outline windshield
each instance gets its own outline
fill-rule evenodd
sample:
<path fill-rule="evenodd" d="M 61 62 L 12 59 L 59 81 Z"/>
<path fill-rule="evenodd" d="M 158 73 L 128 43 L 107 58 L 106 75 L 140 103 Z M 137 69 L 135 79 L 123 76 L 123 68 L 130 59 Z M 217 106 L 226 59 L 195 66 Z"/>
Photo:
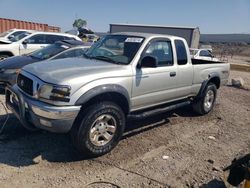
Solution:
<path fill-rule="evenodd" d="M 13 32 L 13 30 L 10 30 L 6 31 L 2 33 L 0 33 L 0 37 L 4 37 L 8 35 L 9 33 Z"/>
<path fill-rule="evenodd" d="M 122 35 L 107 35 L 94 44 L 86 53 L 86 57 L 97 59 L 113 63 L 122 64 L 129 64 L 134 57 L 137 52 L 142 44 L 145 38 L 141 37 Z"/>
<path fill-rule="evenodd" d="M 24 31 L 26 32 L 22 32 L 22 33 L 17 35 L 12 38 L 8 39 L 12 42 L 15 42 L 20 40 L 25 37 L 31 34 L 31 33 Z"/>
<path fill-rule="evenodd" d="M 30 56 L 38 59 L 44 60 L 49 58 L 69 48 L 68 46 L 62 44 L 56 43 L 51 45 L 50 45 L 46 47 L 36 51 L 30 54 Z"/>

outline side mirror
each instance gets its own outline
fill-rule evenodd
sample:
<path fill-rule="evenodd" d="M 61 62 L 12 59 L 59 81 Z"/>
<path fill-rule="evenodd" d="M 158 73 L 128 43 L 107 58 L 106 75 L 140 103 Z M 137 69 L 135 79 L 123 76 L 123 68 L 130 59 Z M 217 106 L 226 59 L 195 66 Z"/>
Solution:
<path fill-rule="evenodd" d="M 152 56 L 146 56 L 142 58 L 140 63 L 138 64 L 138 68 L 145 67 L 152 68 L 156 68 L 158 66 L 158 62 L 156 58 Z"/>
<path fill-rule="evenodd" d="M 21 43 L 25 45 L 28 44 L 28 40 L 26 39 Z"/>

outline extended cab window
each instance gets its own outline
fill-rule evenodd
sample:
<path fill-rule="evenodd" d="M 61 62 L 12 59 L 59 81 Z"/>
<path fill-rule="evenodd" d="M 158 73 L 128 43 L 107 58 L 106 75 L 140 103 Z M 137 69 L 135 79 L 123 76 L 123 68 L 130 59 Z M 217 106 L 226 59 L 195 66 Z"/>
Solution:
<path fill-rule="evenodd" d="M 158 61 L 158 65 L 161 66 L 169 66 L 173 65 L 173 59 L 171 43 L 170 41 L 153 41 L 155 42 L 151 42 L 147 49 L 146 48 L 145 56 L 151 56 L 155 57 Z"/>
<path fill-rule="evenodd" d="M 187 57 L 187 53 L 185 45 L 183 41 L 181 40 L 175 40 L 176 51 L 177 55 L 177 59 L 178 65 L 183 65 L 187 64 L 188 61 Z"/>

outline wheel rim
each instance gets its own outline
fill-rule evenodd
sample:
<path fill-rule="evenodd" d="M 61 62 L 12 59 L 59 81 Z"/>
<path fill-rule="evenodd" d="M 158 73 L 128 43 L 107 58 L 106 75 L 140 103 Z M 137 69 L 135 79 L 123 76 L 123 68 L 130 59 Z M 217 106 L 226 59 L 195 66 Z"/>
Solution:
<path fill-rule="evenodd" d="M 107 144 L 111 141 L 115 134 L 117 128 L 117 124 L 115 119 L 113 116 L 106 114 L 99 116 L 94 122 L 91 127 L 89 136 L 90 136 L 90 142 L 96 146 L 103 146 Z"/>
<path fill-rule="evenodd" d="M 215 95 L 214 97 L 214 92 L 211 90 L 209 90 L 206 95 L 205 98 L 204 103 L 204 107 L 206 111 L 209 111 L 212 107 L 214 101 Z"/>

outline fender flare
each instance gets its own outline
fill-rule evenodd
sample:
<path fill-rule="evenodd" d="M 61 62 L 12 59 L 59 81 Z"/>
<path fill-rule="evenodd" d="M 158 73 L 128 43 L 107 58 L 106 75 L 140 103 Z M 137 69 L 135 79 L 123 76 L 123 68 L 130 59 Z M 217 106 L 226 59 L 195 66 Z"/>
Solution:
<path fill-rule="evenodd" d="M 220 77 L 218 73 L 210 73 L 208 76 L 208 78 L 202 82 L 202 84 L 198 94 L 196 97 L 196 99 L 200 99 L 203 95 L 204 91 L 205 90 L 207 85 L 211 80 L 211 79 L 216 78 L 218 78 L 220 81 Z"/>
<path fill-rule="evenodd" d="M 79 97 L 79 98 L 75 103 L 75 105 L 81 105 L 87 102 L 93 98 L 99 95 L 111 92 L 117 93 L 123 95 L 126 99 L 127 100 L 129 109 L 130 109 L 130 98 L 127 90 L 123 87 L 119 85 L 115 84 L 106 84 L 104 85 L 98 86 L 91 89 Z"/>

